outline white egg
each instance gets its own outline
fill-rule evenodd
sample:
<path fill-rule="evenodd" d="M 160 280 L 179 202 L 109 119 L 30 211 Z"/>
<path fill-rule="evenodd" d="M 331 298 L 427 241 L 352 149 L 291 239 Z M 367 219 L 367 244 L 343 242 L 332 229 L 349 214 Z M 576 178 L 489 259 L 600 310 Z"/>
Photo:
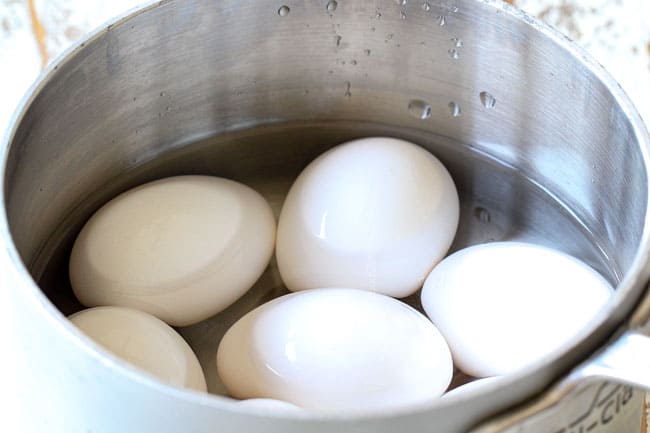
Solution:
<path fill-rule="evenodd" d="M 441 162 L 425 149 L 405 141 L 391 138 L 366 138 L 342 144 L 321 155 L 306 167 L 292 186 L 281 211 L 276 252 L 280 272 L 285 285 L 293 291 L 323 287 L 346 287 L 369 290 L 396 297 L 405 297 L 417 291 L 434 265 L 443 258 L 455 235 L 459 216 L 459 199 L 453 180 Z"/>
<path fill-rule="evenodd" d="M 457 367 L 470 375 L 480 377 L 503 375 L 527 367 L 558 350 L 575 338 L 607 303 L 612 293 L 612 288 L 602 276 L 582 262 L 564 253 L 540 246 L 516 242 L 496 242 L 466 248 L 451 255 L 434 268 L 424 284 L 421 296 L 422 304 L 427 314 L 445 337 L 451 349 Z"/>
<path fill-rule="evenodd" d="M 115 305 L 134 308 L 150 313 L 175 326 L 183 326 L 198 322 L 223 310 L 243 295 L 263 273 L 273 253 L 275 237 L 275 221 L 271 210 L 262 196 L 247 186 L 225 179 L 207 176 L 178 176 L 147 183 L 117 196 L 96 212 L 84 226 L 72 249 L 69 271 L 73 292 L 84 306 Z"/>
<path fill-rule="evenodd" d="M 206 382 L 199 362 L 190 347 L 176 331 L 155 317 L 143 312 L 121 307 L 96 307 L 81 311 L 69 317 L 70 321 L 96 342 L 117 356 L 166 383 L 181 387 L 191 388 L 200 391 L 206 391 Z"/>
<path fill-rule="evenodd" d="M 254 398 L 252 399 L 240 400 L 237 404 L 244 407 L 259 409 L 267 412 L 276 413 L 296 413 L 303 412 L 303 409 L 293 404 L 280 400 L 268 398 Z"/>
<path fill-rule="evenodd" d="M 446 399 L 451 397 L 458 398 L 463 398 L 467 396 L 471 395 L 480 390 L 484 388 L 488 385 L 497 381 L 501 376 L 495 376 L 493 377 L 488 377 L 471 381 L 467 383 L 457 387 L 445 393 L 441 398 Z"/>
<path fill-rule="evenodd" d="M 244 316 L 229 329 L 220 343 L 217 355 L 218 374 L 231 395 L 241 399 L 261 397 L 283 400 L 309 410 L 328 411 L 373 411 L 403 408 L 430 402 L 440 396 L 450 383 L 453 368 L 449 349 L 437 329 L 426 317 L 409 306 L 387 296 L 362 290 L 326 288 L 303 291 L 283 296 L 261 306 Z"/>

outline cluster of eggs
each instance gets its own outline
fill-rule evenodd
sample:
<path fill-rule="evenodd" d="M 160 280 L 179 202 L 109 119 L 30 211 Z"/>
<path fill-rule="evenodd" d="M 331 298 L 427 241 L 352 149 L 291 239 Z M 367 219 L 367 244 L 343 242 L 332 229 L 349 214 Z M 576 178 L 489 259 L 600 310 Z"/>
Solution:
<path fill-rule="evenodd" d="M 128 191 L 109 202 L 91 217 L 77 238 L 70 258 L 70 279 L 76 297 L 89 308 L 70 317 L 80 329 L 122 358 L 170 383 L 205 391 L 206 387 L 200 365 L 186 342 L 168 325 L 183 326 L 199 322 L 225 309 L 252 287 L 275 253 L 281 278 L 291 293 L 267 302 L 240 318 L 223 336 L 216 355 L 217 372 L 231 396 L 264 406 L 323 411 L 376 411 L 426 404 L 446 393 L 455 367 L 476 378 L 500 376 L 528 367 L 569 342 L 607 301 L 613 290 L 602 276 L 575 258 L 541 246 L 516 242 L 495 242 L 467 247 L 446 257 L 459 223 L 459 198 L 451 175 L 435 156 L 415 144 L 392 138 L 367 138 L 344 143 L 319 156 L 304 169 L 289 190 L 277 224 L 265 199 L 249 187 L 229 180 L 207 176 L 179 176 L 155 181 Z M 425 315 L 396 299 L 411 295 L 420 290 Z"/>

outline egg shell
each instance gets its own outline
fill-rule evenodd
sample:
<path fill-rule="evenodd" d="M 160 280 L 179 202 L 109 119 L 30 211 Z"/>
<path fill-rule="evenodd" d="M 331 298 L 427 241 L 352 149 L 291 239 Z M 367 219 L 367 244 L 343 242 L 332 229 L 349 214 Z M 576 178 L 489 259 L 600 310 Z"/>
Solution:
<path fill-rule="evenodd" d="M 546 247 L 520 242 L 495 242 L 470 247 L 452 254 L 435 267 L 425 282 L 421 295 L 422 304 L 427 314 L 445 337 L 451 349 L 456 366 L 467 374 L 478 377 L 505 375 L 530 366 L 563 347 L 576 337 L 608 302 L 613 289 L 600 274 L 574 257 Z"/>
<path fill-rule="evenodd" d="M 144 312 L 121 307 L 95 307 L 78 312 L 69 317 L 70 321 L 97 343 L 123 360 L 169 384 L 205 392 L 207 388 L 203 372 L 197 359 L 190 347 L 177 332 L 160 320 Z"/>
<path fill-rule="evenodd" d="M 72 249 L 69 271 L 73 292 L 84 306 L 114 305 L 134 308 L 150 313 L 175 326 L 184 326 L 198 322 L 223 310 L 243 295 L 263 273 L 273 253 L 275 238 L 275 222 L 271 209 L 262 196 L 245 185 L 225 179 L 207 176 L 178 176 L 147 183 L 121 194 L 99 209 L 83 227 Z"/>
<path fill-rule="evenodd" d="M 345 287 L 369 290 L 396 297 L 405 297 L 417 291 L 434 265 L 443 258 L 455 237 L 459 216 L 459 199 L 453 180 L 441 162 L 428 151 L 412 143 L 397 139 L 380 137 L 356 140 L 338 146 L 319 156 L 304 169 L 290 189 L 279 217 L 276 253 L 280 274 L 287 287 L 293 291 L 325 287 Z"/>
<path fill-rule="evenodd" d="M 219 345 L 217 356 L 218 373 L 231 395 L 237 398 L 272 398 L 286 401 L 309 410 L 368 412 L 389 409 L 400 409 L 431 402 L 441 395 L 450 383 L 453 368 L 450 353 L 446 343 L 435 327 L 425 316 L 402 302 L 380 294 L 352 289 L 324 288 L 289 294 L 268 302 L 245 315 L 228 330 Z"/>

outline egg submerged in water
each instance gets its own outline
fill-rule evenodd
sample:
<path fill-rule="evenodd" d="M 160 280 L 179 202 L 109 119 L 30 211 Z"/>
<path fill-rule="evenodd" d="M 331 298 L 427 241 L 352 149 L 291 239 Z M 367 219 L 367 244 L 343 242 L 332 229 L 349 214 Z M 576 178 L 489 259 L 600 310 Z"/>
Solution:
<path fill-rule="evenodd" d="M 450 383 L 453 368 L 450 353 L 446 343 L 436 328 L 426 317 L 409 306 L 390 297 L 366 291 L 351 289 L 324 288 L 304 291 L 283 296 L 260 306 L 243 317 L 226 332 L 218 348 L 217 363 L 219 376 L 231 395 L 237 398 L 274 398 L 294 404 L 308 410 L 369 412 L 405 408 L 428 403 L 438 398 Z"/>
<path fill-rule="evenodd" d="M 292 291 L 326 287 L 345 287 L 369 290 L 395 297 L 405 297 L 418 290 L 432 267 L 443 258 L 454 238 L 459 218 L 459 199 L 453 180 L 441 162 L 426 150 L 410 142 L 392 138 L 365 138 L 342 144 L 319 156 L 304 169 L 290 189 L 280 215 L 276 252 L 279 270 L 286 286 Z"/>
<path fill-rule="evenodd" d="M 613 291 L 609 283 L 595 270 L 571 256 L 542 246 L 518 242 L 495 242 L 470 247 L 452 254 L 435 267 L 425 282 L 421 295 L 422 304 L 427 314 L 445 337 L 451 349 L 456 366 L 467 374 L 478 377 L 505 375 L 527 367 L 559 349 L 577 336 L 607 303 Z"/>
<path fill-rule="evenodd" d="M 70 321 L 97 343 L 127 362 L 169 384 L 206 392 L 206 385 L 204 375 L 198 360 L 190 347 L 177 332 L 160 320 L 144 312 L 121 307 L 95 307 L 78 312 L 69 317 Z"/>
<path fill-rule="evenodd" d="M 262 274 L 273 254 L 275 235 L 275 219 L 269 206 L 261 195 L 245 185 L 226 179 L 208 176 L 177 176 L 148 183 L 127 191 L 110 201 L 96 212 L 83 227 L 72 249 L 69 271 L 73 292 L 84 306 L 115 305 L 134 308 L 150 313 L 176 327 L 195 323 L 222 311 L 245 293 Z"/>

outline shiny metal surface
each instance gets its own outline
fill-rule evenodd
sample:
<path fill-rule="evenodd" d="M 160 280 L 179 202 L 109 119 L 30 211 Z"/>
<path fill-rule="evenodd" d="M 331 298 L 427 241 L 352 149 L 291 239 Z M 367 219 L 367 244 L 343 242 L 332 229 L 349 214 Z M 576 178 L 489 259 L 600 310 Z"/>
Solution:
<path fill-rule="evenodd" d="M 461 432 L 532 397 L 584 360 L 631 316 L 648 281 L 648 132 L 622 91 L 603 70 L 560 35 L 500 1 L 444 0 L 427 2 L 337 1 L 335 9 L 325 1 L 289 1 L 285 2 L 172 0 L 157 2 L 103 28 L 53 66 L 27 97 L 4 143 L 2 235 L 6 245 L 0 252 L 0 274 L 8 291 L 9 341 L 17 352 L 16 371 L 25 387 L 13 398 L 14 410 L 39 409 L 39 418 L 25 416 L 25 431 L 96 432 L 265 432 L 381 432 L 414 431 Z M 318 153 L 348 138 L 382 134 L 410 139 L 434 151 L 449 168 L 462 196 L 462 224 L 454 248 L 489 239 L 527 239 L 553 245 L 586 260 L 618 285 L 611 304 L 572 345 L 536 366 L 459 401 L 453 399 L 411 412 L 359 418 L 276 418 L 250 412 L 221 397 L 197 394 L 165 386 L 141 375 L 97 347 L 75 330 L 62 315 L 79 309 L 65 282 L 66 248 L 91 212 L 118 192 L 140 182 L 170 174 L 195 173 L 216 174 L 245 182 L 261 190 L 277 209 L 292 178 Z M 544 431 L 538 423 L 519 424 L 537 412 L 561 411 L 566 418 L 603 389 L 603 384 L 585 385 L 581 367 L 560 381 L 556 390 L 484 427 L 488 431 Z M 254 289 L 224 314 L 182 331 L 208 370 L 212 352 L 226 326 L 242 312 L 283 290 L 272 265 Z M 613 364 L 600 376 L 617 378 Z M 212 375 L 210 388 L 219 392 L 218 379 Z"/>

